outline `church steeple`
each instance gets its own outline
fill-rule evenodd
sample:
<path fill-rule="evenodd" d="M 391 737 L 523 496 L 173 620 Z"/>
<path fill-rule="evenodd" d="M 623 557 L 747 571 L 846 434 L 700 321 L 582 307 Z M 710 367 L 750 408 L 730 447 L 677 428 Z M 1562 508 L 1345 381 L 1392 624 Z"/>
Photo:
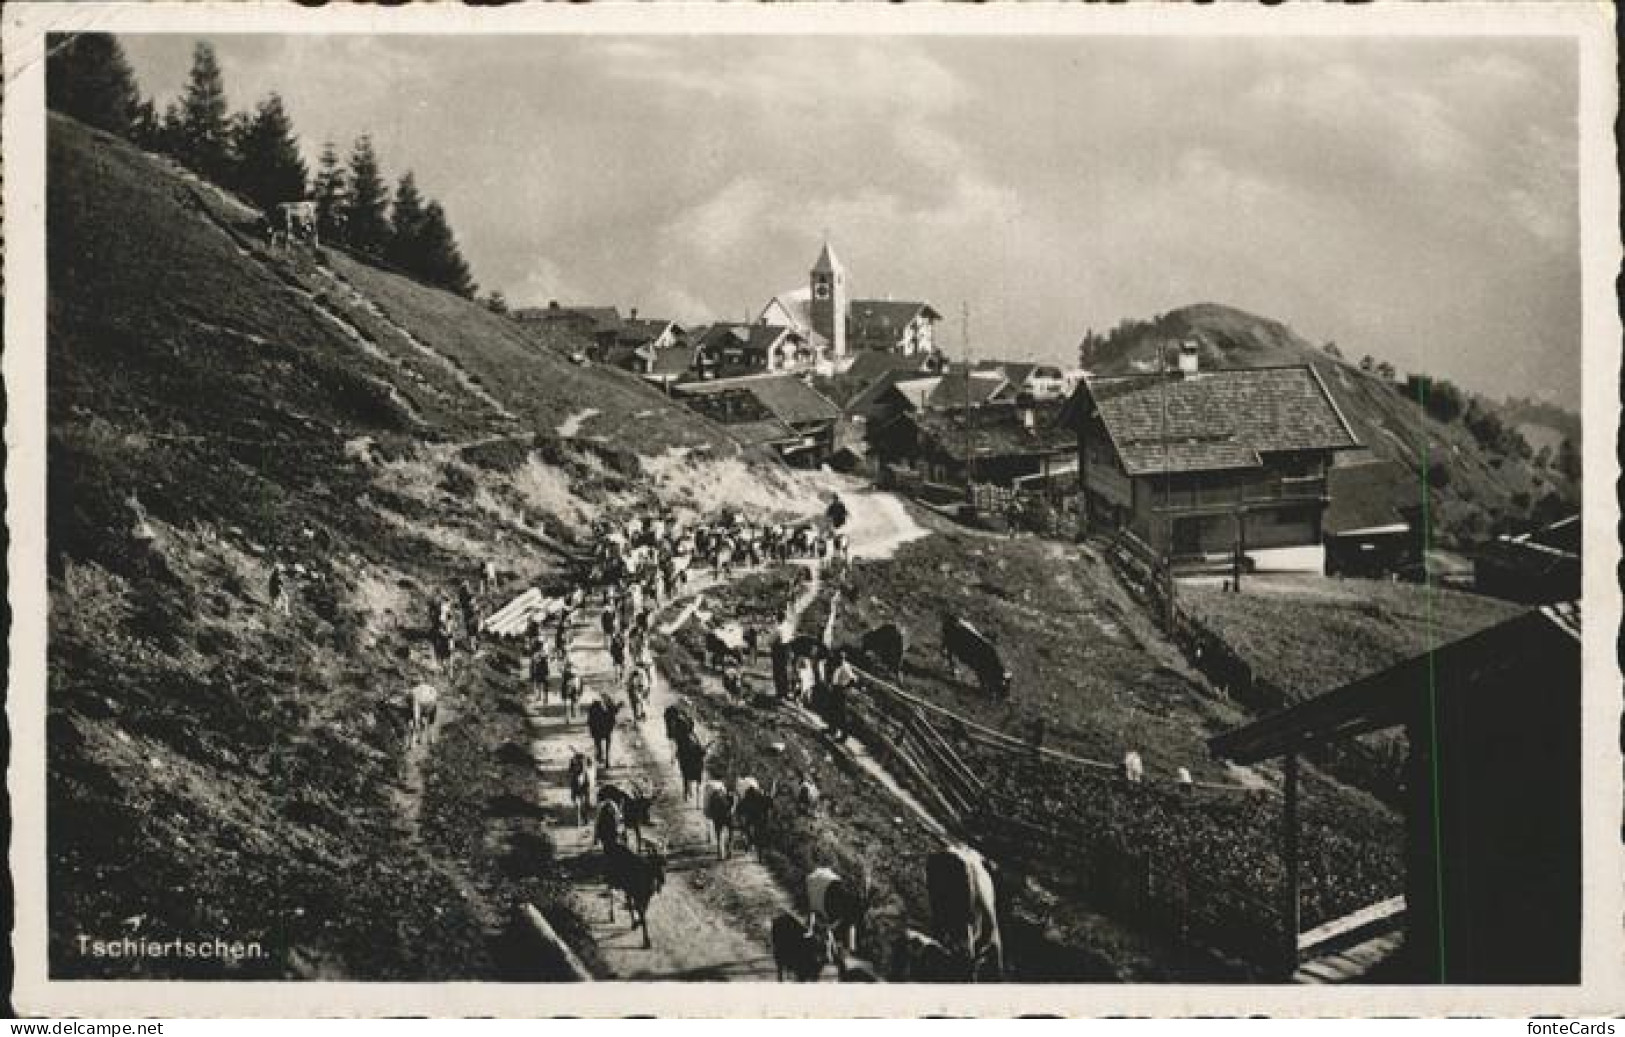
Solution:
<path fill-rule="evenodd" d="M 826 238 L 821 251 L 810 272 L 810 315 L 813 328 L 829 342 L 832 360 L 846 357 L 846 336 L 847 298 L 846 272 Z"/>

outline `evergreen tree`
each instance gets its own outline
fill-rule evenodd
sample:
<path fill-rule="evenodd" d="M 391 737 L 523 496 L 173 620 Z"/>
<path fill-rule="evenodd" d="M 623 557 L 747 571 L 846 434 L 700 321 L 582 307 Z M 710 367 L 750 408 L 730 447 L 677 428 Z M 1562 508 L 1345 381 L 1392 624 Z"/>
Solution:
<path fill-rule="evenodd" d="M 157 150 L 176 158 L 181 158 L 184 135 L 184 118 L 178 101 L 173 101 L 167 106 L 159 125 L 157 140 Z"/>
<path fill-rule="evenodd" d="M 416 186 L 414 174 L 408 170 L 400 179 L 395 193 L 391 216 L 392 231 L 385 257 L 389 262 L 410 274 L 424 279 L 428 278 L 428 263 L 424 248 L 425 211 L 423 198 Z"/>
<path fill-rule="evenodd" d="M 1560 443 L 1555 462 L 1555 468 L 1562 474 L 1574 482 L 1579 482 L 1582 474 L 1581 456 L 1579 451 L 1571 440 L 1566 438 Z"/>
<path fill-rule="evenodd" d="M 345 211 L 347 241 L 356 249 L 376 255 L 381 254 L 388 244 L 391 236 L 391 227 L 387 217 L 387 189 L 382 179 L 370 136 L 363 135 L 356 142 L 349 161 L 348 176 L 348 196 Z"/>
<path fill-rule="evenodd" d="M 264 209 L 269 209 L 279 203 L 304 199 L 306 193 L 308 172 L 300 153 L 290 120 L 278 95 L 272 92 L 258 107 L 253 115 L 243 120 L 237 144 L 238 173 L 237 186 L 249 199 Z"/>
<path fill-rule="evenodd" d="M 443 287 L 467 298 L 473 298 L 477 288 L 472 280 L 469 268 L 461 254 L 443 210 L 438 202 L 431 201 L 425 209 L 420 248 L 424 266 L 422 278 L 432 284 Z"/>
<path fill-rule="evenodd" d="M 157 151 L 162 149 L 162 120 L 151 99 L 143 99 L 137 103 L 132 113 L 129 137 L 132 142 L 149 151 Z"/>
<path fill-rule="evenodd" d="M 313 186 L 313 193 L 317 211 L 318 231 L 323 241 L 341 241 L 347 239 L 346 228 L 348 197 L 348 182 L 345 170 L 340 164 L 334 143 L 329 141 L 324 144 Z"/>
<path fill-rule="evenodd" d="M 121 136 L 130 136 L 140 100 L 132 71 L 117 38 L 107 33 L 81 33 L 50 45 L 46 65 L 46 90 L 48 106 L 93 126 Z"/>
<path fill-rule="evenodd" d="M 510 312 L 504 293 L 499 290 L 495 290 L 488 295 L 485 301 L 486 308 L 499 315 L 506 315 Z"/>
<path fill-rule="evenodd" d="M 198 173 L 219 181 L 227 180 L 232 172 L 230 145 L 230 125 L 227 115 L 227 104 L 220 70 L 212 46 L 204 41 L 195 46 L 191 76 L 180 103 L 180 159 Z"/>

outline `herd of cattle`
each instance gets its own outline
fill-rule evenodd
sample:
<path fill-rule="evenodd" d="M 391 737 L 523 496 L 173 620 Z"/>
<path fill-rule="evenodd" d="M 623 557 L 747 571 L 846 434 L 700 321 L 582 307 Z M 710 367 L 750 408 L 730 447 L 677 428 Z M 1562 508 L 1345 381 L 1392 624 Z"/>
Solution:
<path fill-rule="evenodd" d="M 596 595 L 603 605 L 595 617 L 613 664 L 613 683 L 584 709 L 591 750 L 573 749 L 565 773 L 576 825 L 590 828 L 611 897 L 623 897 L 630 921 L 650 947 L 647 908 L 665 885 L 668 848 L 645 833 L 652 823 L 655 797 L 641 781 L 606 779 L 613 766 L 613 741 L 624 709 L 641 721 L 653 684 L 651 638 L 654 614 L 689 581 L 691 573 L 707 568 L 718 578 L 769 562 L 843 563 L 850 543 L 836 523 L 795 525 L 754 524 L 735 518 L 686 526 L 665 515 L 597 525 L 590 561 L 569 593 L 537 606 L 517 629 L 526 646 L 532 695 L 548 702 L 555 664 L 567 723 L 575 720 L 586 683 L 571 658 L 576 629 Z M 890 977 L 897 981 L 962 981 L 1003 972 L 995 869 L 972 848 L 955 844 L 930 855 L 925 862 L 932 932 L 908 930 L 892 946 Z M 855 955 L 872 899 L 867 876 L 860 886 L 824 866 L 806 875 L 807 918 L 782 913 L 768 924 L 779 979 L 815 980 L 832 963 L 843 981 L 876 980 L 876 969 Z M 701 812 L 719 860 L 741 849 L 761 851 L 780 803 L 780 784 L 744 775 L 730 784 L 707 776 L 706 763 L 714 742 L 704 739 L 689 708 L 674 702 L 662 715 L 685 802 Z M 776 689 L 783 698 L 809 703 L 844 738 L 844 694 L 856 678 L 844 655 L 817 638 L 789 637 L 780 628 L 771 636 Z M 498 579 L 489 563 L 470 581 L 430 605 L 430 639 L 437 663 L 448 668 L 460 647 L 474 647 L 493 626 L 481 612 Z M 967 664 L 990 693 L 1007 695 L 1010 681 L 993 644 L 961 620 L 950 617 L 943 623 L 947 662 Z M 866 635 L 858 649 L 870 660 L 895 672 L 901 664 L 907 637 L 890 623 Z M 434 724 L 438 694 L 427 682 L 411 689 L 409 744 L 419 741 Z M 754 655 L 761 639 L 714 628 L 706 633 L 708 648 L 720 644 L 732 661 L 746 648 Z M 787 790 L 795 811 L 819 811 L 821 793 L 809 777 L 797 774 Z"/>

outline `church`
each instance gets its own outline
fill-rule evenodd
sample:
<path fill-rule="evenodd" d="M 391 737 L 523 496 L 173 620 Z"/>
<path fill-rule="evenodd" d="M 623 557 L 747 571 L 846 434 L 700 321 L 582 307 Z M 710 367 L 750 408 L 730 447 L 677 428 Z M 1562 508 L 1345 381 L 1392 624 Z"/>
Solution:
<path fill-rule="evenodd" d="M 848 272 L 826 240 L 809 273 L 807 285 L 776 295 L 762 309 L 757 323 L 800 331 L 821 361 L 819 366 L 837 372 L 846 370 L 862 352 L 885 352 L 918 359 L 923 363 L 939 354 L 934 328 L 941 315 L 926 302 L 849 298 Z"/>

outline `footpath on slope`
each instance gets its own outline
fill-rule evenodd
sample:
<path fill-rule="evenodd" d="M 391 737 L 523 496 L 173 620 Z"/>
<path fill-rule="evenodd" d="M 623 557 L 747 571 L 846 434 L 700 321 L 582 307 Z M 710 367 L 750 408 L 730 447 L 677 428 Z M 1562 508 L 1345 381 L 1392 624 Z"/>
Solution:
<path fill-rule="evenodd" d="M 609 893 L 599 874 L 600 850 L 592 845 L 591 826 L 578 825 L 567 787 L 567 767 L 572 750 L 592 751 L 584 707 L 603 692 L 623 703 L 594 608 L 587 607 L 575 623 L 571 659 L 586 689 L 576 719 L 569 720 L 556 693 L 545 706 L 538 700 L 527 709 L 531 754 L 543 783 L 541 799 L 550 816 L 550 829 L 560 861 L 577 860 L 581 865 L 575 893 L 578 912 L 588 922 L 609 978 L 633 980 L 775 980 L 776 972 L 768 938 L 769 923 L 778 912 L 793 910 L 792 899 L 752 855 L 735 851 L 729 859 L 719 860 L 699 802 L 684 803 L 673 750 L 664 733 L 663 712 L 676 696 L 658 671 L 643 723 L 632 722 L 627 707 L 622 710 L 609 768 L 600 770 L 598 782 L 639 782 L 656 796 L 653 826 L 644 834 L 665 844 L 668 862 L 665 887 L 651 902 L 648 916 L 651 948 L 643 948 L 641 929 L 633 929 L 622 898 L 616 894 L 611 923 Z M 713 734 L 699 729 L 703 741 Z"/>

